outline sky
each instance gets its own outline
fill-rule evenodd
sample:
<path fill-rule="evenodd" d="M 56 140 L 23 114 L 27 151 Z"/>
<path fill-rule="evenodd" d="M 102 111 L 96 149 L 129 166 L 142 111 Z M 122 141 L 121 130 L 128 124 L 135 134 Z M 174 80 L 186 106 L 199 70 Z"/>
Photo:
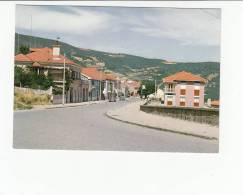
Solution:
<path fill-rule="evenodd" d="M 94 7 L 72 6 L 56 6 L 44 5 L 40 6 L 20 5 L 16 5 L 16 32 L 24 34 L 31 35 L 31 19 L 32 21 L 32 35 L 46 38 L 55 39 L 59 37 L 62 42 L 68 43 L 77 47 L 116 53 L 123 53 L 152 58 L 164 59 L 170 61 L 192 62 L 205 61 L 220 61 L 221 9 L 200 9 L 166 8 L 139 8 L 117 7 Z"/>

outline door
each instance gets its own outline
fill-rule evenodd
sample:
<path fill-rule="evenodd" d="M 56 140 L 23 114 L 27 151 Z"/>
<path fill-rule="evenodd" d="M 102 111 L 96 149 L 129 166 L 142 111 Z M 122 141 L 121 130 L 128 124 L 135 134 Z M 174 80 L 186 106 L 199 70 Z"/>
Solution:
<path fill-rule="evenodd" d="M 70 103 L 74 102 L 73 101 L 73 90 L 74 89 L 70 88 Z"/>

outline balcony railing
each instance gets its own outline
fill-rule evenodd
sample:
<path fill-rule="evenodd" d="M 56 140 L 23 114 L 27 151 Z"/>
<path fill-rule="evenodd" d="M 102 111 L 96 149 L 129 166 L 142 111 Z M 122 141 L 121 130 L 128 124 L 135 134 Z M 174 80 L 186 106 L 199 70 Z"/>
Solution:
<path fill-rule="evenodd" d="M 87 80 L 80 80 L 80 83 L 84 85 L 88 85 L 89 83 L 89 81 Z"/>
<path fill-rule="evenodd" d="M 175 93 L 175 89 L 173 88 L 166 88 L 164 89 L 165 93 Z"/>

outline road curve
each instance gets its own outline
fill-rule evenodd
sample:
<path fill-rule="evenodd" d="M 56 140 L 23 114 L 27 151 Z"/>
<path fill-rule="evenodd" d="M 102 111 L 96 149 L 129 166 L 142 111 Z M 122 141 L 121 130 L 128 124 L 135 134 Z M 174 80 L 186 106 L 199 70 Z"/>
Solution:
<path fill-rule="evenodd" d="M 105 116 L 105 113 L 109 110 L 129 103 L 129 101 L 122 101 L 120 102 L 110 102 L 77 107 L 51 109 L 27 111 L 21 112 L 14 112 L 14 119 L 13 147 L 17 149 L 56 149 L 79 150 L 131 151 L 174 152 L 210 152 L 208 153 L 218 152 L 218 141 L 214 140 L 207 140 L 190 136 L 160 131 L 125 123 L 111 119 Z"/>

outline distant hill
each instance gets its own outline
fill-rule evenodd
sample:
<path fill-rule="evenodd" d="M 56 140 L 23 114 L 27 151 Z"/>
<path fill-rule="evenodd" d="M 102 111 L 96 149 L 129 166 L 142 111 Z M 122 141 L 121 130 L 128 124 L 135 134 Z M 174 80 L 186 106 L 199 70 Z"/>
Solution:
<path fill-rule="evenodd" d="M 201 76 L 209 80 L 209 82 L 206 87 L 206 98 L 219 99 L 220 71 L 220 63 L 216 62 L 204 62 L 190 63 L 192 62 L 184 63 L 179 62 L 169 63 L 163 59 L 151 59 L 127 54 L 119 53 L 112 53 L 99 51 L 83 48 L 78 48 L 64 42 L 60 42 L 61 46 L 61 53 L 65 52 L 67 56 L 77 63 L 83 66 L 98 66 L 103 67 L 103 69 L 119 73 L 123 75 L 128 78 L 139 80 L 153 80 L 155 79 L 159 81 L 164 77 L 179 71 L 185 70 Z M 56 42 L 55 40 L 37 37 L 33 37 L 26 35 L 19 34 L 15 34 L 15 53 L 18 53 L 18 46 L 23 45 L 30 46 L 30 41 L 32 46 L 33 47 L 52 47 Z"/>

